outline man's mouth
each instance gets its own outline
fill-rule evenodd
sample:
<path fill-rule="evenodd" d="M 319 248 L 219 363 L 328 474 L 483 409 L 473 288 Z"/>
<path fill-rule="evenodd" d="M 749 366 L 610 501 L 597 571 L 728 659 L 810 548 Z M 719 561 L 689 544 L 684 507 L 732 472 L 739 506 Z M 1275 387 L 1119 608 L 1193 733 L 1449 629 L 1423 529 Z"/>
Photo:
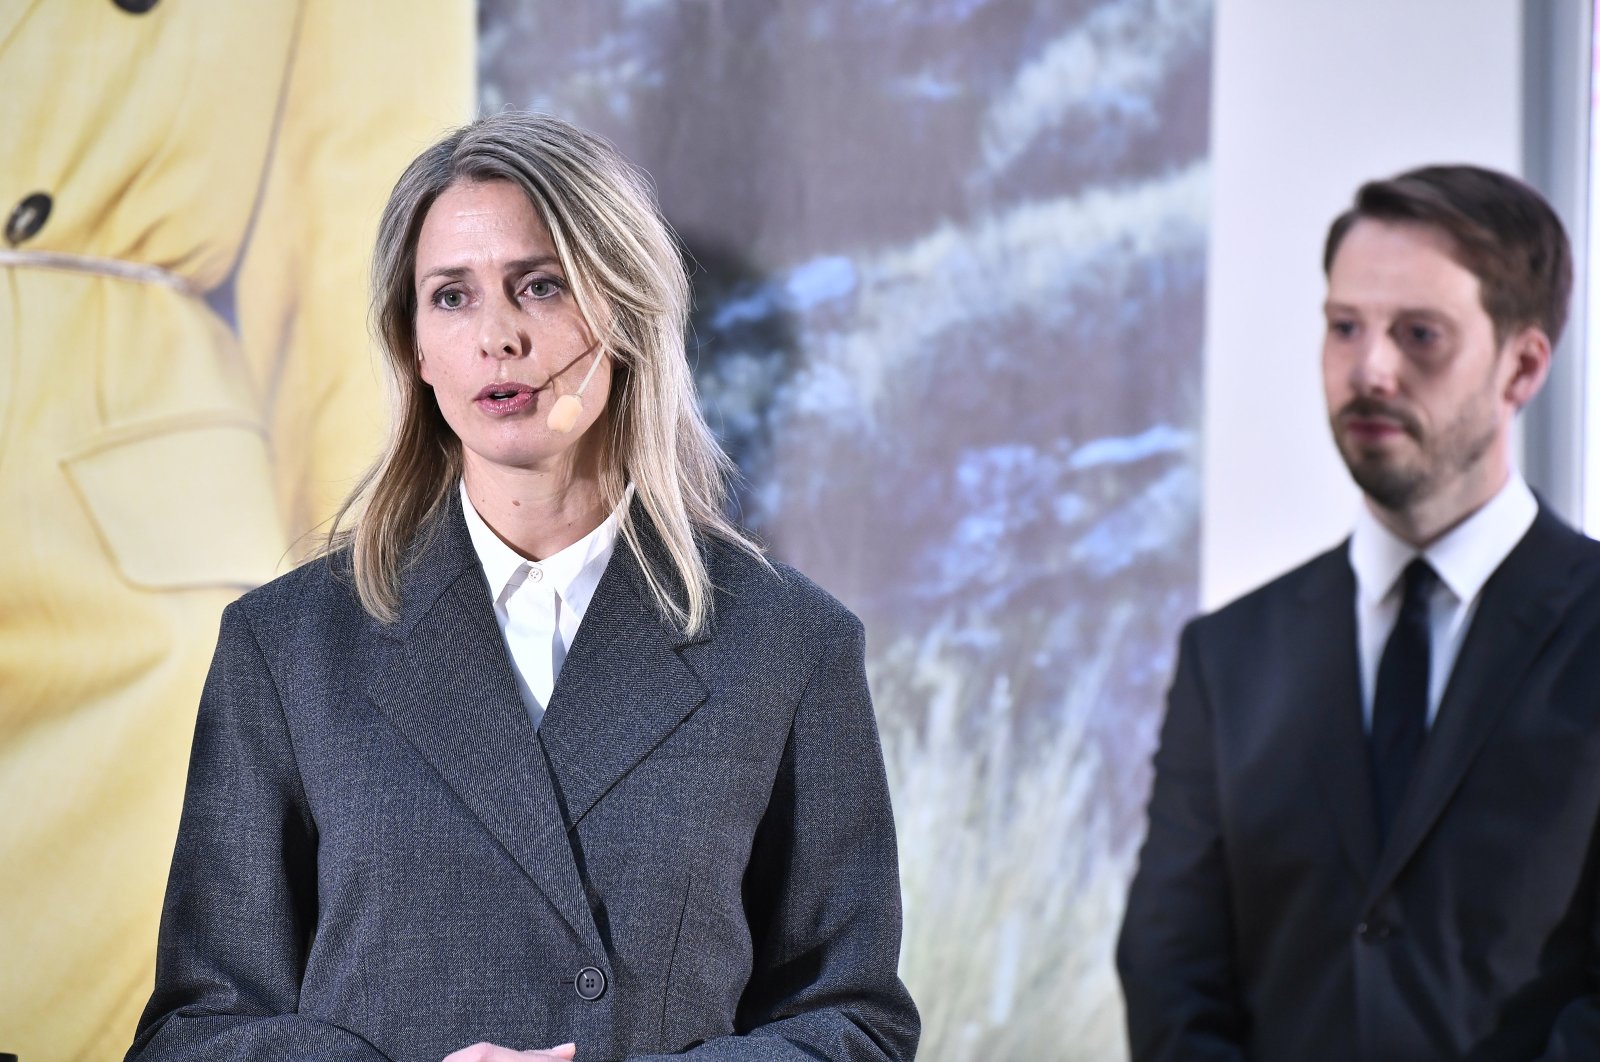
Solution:
<path fill-rule="evenodd" d="M 1345 431 L 1359 440 L 1367 442 L 1376 442 L 1403 436 L 1420 438 L 1420 425 L 1407 411 L 1371 401 L 1359 399 L 1348 404 L 1340 413 L 1338 420 Z"/>

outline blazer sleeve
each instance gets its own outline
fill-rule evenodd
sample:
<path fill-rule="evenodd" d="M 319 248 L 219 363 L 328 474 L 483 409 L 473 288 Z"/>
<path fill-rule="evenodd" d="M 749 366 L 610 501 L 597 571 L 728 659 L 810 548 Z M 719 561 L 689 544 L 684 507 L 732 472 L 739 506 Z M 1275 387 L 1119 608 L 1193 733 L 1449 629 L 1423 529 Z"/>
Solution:
<path fill-rule="evenodd" d="M 240 604 L 225 609 L 218 645 L 200 703 L 183 811 L 160 927 L 155 986 L 127 1058 L 144 1062 L 200 1062 L 295 1059 L 335 1062 L 378 1062 L 386 1057 L 358 1035 L 296 1013 L 299 989 L 316 920 L 316 831 L 301 784 L 288 729 L 271 673 Z"/>
<path fill-rule="evenodd" d="M 895 834 L 881 748 L 865 675 L 863 627 L 846 612 L 830 634 L 796 711 L 771 799 L 754 844 L 743 891 L 755 950 L 753 969 L 735 1021 L 741 1035 L 714 1039 L 673 1057 L 718 1062 L 894 1062 L 913 1059 L 921 1025 L 916 1010 L 897 973 L 901 931 L 901 904 Z"/>
<path fill-rule="evenodd" d="M 1547 1043 L 1534 1062 L 1572 1062 L 1600 1058 L 1600 915 L 1593 913 L 1600 910 L 1600 896 L 1591 897 L 1590 954 L 1588 974 L 1588 994 L 1570 1001 L 1558 1012 Z"/>
<path fill-rule="evenodd" d="M 1213 723 L 1196 647 L 1196 626 L 1191 622 L 1180 640 L 1179 659 L 1156 757 L 1147 836 L 1130 893 L 1116 953 L 1124 991 L 1131 1053 L 1134 1062 L 1242 1059 L 1247 1020 L 1235 972 L 1230 891 L 1219 807 Z"/>

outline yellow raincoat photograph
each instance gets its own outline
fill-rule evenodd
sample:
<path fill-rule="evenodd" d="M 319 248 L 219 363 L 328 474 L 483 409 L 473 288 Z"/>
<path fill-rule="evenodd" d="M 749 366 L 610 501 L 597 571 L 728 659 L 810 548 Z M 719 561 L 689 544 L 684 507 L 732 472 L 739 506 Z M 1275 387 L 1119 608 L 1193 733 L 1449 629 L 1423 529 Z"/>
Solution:
<path fill-rule="evenodd" d="M 5 0 L 0 6 L 0 581 L 0 1049 L 27 1061 L 121 1058 L 152 985 L 156 934 L 200 693 L 224 604 L 312 552 L 331 514 L 382 444 L 388 405 L 366 329 L 367 257 L 385 195 L 408 159 L 445 129 L 472 115 L 474 6 L 462 0 L 226 4 L 149 0 Z"/>

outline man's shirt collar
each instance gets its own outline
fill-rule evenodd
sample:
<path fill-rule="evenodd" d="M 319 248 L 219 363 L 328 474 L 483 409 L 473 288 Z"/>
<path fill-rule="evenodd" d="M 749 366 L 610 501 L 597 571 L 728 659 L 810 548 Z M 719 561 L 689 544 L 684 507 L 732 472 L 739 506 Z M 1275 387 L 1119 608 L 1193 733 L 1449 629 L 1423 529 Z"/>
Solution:
<path fill-rule="evenodd" d="M 1419 554 L 1425 557 L 1458 602 L 1473 602 L 1488 579 L 1534 523 L 1539 503 L 1521 476 L 1513 470 L 1506 483 L 1488 502 L 1421 552 L 1381 523 L 1365 502 L 1359 507 L 1348 553 L 1362 601 L 1372 605 L 1394 590 L 1406 565 Z"/>

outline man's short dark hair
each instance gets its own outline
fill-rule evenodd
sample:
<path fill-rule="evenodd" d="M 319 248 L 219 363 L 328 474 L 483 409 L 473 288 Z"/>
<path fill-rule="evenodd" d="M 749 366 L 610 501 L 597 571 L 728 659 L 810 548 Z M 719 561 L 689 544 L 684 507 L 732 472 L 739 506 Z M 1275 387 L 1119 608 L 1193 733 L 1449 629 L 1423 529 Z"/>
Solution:
<path fill-rule="evenodd" d="M 1525 327 L 1538 326 L 1555 345 L 1567 319 L 1573 272 L 1570 244 L 1559 218 L 1540 194 L 1516 178 L 1474 165 L 1426 166 L 1362 185 L 1351 208 L 1334 220 L 1327 235 L 1322 266 L 1326 274 L 1345 235 L 1362 218 L 1388 222 L 1413 222 L 1434 227 L 1448 234 L 1455 246 L 1454 258 L 1479 279 L 1482 305 L 1494 325 L 1498 343 Z"/>

